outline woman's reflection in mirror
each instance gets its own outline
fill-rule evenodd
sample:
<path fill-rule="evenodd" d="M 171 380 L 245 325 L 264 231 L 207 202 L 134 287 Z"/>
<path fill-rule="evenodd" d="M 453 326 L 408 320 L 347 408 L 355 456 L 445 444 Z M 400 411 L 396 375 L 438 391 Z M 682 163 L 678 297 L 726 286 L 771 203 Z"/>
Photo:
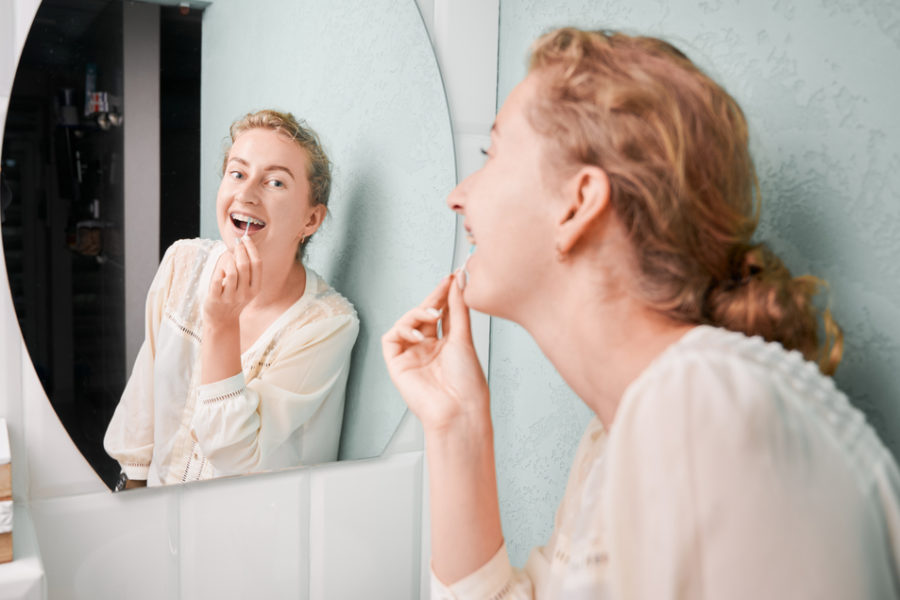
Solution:
<path fill-rule="evenodd" d="M 145 337 L 131 375 L 105 435 L 104 448 L 121 465 L 124 488 L 168 484 L 331 461 L 337 456 L 350 354 L 360 328 L 354 307 L 302 262 L 305 247 L 326 216 L 332 168 L 315 132 L 289 114 L 265 110 L 250 114 L 232 124 L 216 204 L 216 218 L 221 240 L 179 240 L 168 249 L 151 285 L 146 302 Z"/>

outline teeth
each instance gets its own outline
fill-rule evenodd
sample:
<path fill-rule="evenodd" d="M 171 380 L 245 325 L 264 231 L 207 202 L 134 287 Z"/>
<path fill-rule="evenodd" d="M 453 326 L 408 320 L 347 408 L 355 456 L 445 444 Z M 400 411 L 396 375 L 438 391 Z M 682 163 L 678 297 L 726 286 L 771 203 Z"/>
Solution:
<path fill-rule="evenodd" d="M 238 213 L 233 213 L 229 216 L 234 220 L 242 222 L 248 222 L 255 225 L 261 226 L 265 226 L 264 222 L 251 216 Z"/>

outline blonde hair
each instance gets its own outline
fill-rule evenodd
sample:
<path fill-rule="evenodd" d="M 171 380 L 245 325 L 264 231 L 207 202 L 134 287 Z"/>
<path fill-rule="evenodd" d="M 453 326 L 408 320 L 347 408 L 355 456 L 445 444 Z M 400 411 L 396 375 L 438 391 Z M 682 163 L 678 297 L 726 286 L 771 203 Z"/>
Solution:
<path fill-rule="evenodd" d="M 298 120 L 290 113 L 266 109 L 248 114 L 232 123 L 229 130 L 230 140 L 225 149 L 222 166 L 223 175 L 231 147 L 240 134 L 250 129 L 261 128 L 279 132 L 298 144 L 306 153 L 308 160 L 307 178 L 310 186 L 310 202 L 312 206 L 323 205 L 327 207 L 330 195 L 332 178 L 331 171 L 332 164 L 325 152 L 318 136 L 303 120 Z M 308 236 L 298 247 L 297 259 L 301 258 L 304 250 L 312 236 Z"/>
<path fill-rule="evenodd" d="M 812 299 L 825 283 L 811 276 L 793 277 L 780 259 L 764 245 L 750 242 L 758 221 L 760 200 L 757 179 L 748 146 L 748 127 L 743 113 L 732 97 L 676 48 L 665 41 L 610 32 L 562 28 L 540 37 L 532 48 L 530 69 L 543 83 L 528 115 L 533 127 L 550 141 L 557 164 L 592 164 L 604 169 L 610 181 L 611 205 L 624 226 L 638 261 L 638 292 L 649 307 L 678 321 L 711 324 L 780 342 L 785 348 L 799 350 L 825 373 L 833 373 L 842 357 L 843 337 L 829 310 L 819 311 Z M 819 342 L 819 316 L 824 322 L 825 341 Z"/>

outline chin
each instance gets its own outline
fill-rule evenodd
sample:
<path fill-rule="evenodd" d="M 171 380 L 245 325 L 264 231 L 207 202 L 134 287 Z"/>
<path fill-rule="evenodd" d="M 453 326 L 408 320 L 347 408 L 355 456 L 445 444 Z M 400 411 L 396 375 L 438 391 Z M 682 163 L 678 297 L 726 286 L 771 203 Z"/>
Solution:
<path fill-rule="evenodd" d="M 494 316 L 502 317 L 502 310 L 498 310 L 498 302 L 492 302 L 491 294 L 485 294 L 483 290 L 479 290 L 477 286 L 473 286 L 470 281 L 463 291 L 463 298 L 466 304 L 469 308 L 478 312 Z"/>

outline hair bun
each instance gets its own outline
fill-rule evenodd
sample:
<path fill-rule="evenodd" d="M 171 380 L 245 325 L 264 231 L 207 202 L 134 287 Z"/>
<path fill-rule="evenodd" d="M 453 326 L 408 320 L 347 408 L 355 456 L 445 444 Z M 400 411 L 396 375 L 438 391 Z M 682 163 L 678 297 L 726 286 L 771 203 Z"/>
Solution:
<path fill-rule="evenodd" d="M 709 323 L 753 335 L 758 335 L 769 341 L 777 341 L 787 349 L 800 351 L 807 359 L 818 363 L 823 373 L 832 374 L 841 360 L 843 335 L 827 308 L 820 311 L 813 301 L 814 296 L 827 287 L 824 281 L 809 275 L 794 277 L 779 257 L 764 244 L 741 246 L 734 251 L 730 278 L 713 282 L 706 296 L 705 311 Z M 826 337 L 824 343 L 820 343 L 818 333 L 820 315 L 823 321 Z"/>

